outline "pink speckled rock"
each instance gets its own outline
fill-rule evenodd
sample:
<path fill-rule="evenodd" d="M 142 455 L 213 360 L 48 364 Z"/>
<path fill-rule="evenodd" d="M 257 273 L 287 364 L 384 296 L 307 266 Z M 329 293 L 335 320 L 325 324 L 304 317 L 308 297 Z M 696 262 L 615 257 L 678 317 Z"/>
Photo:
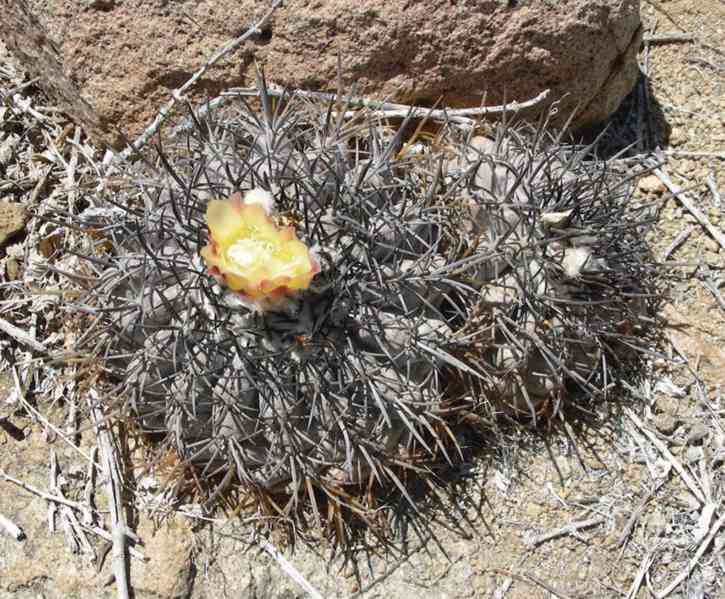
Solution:
<path fill-rule="evenodd" d="M 275 14 L 267 29 L 209 72 L 197 89 L 197 98 L 215 95 L 226 87 L 253 82 L 253 61 L 262 64 L 269 80 L 286 86 L 334 91 L 337 55 L 341 55 L 346 83 L 355 85 L 358 93 L 405 103 L 429 104 L 441 98 L 449 106 L 479 106 L 485 92 L 487 104 L 529 99 L 549 87 L 554 99 L 564 96 L 559 113 L 567 116 L 576 105 L 580 107 L 574 126 L 593 124 L 609 116 L 634 85 L 638 72 L 636 58 L 641 32 L 638 0 L 437 0 L 287 0 Z M 58 46 L 64 67 L 105 125 L 119 125 L 128 135 L 135 135 L 150 121 L 171 90 L 183 83 L 217 48 L 245 31 L 247 26 L 267 10 L 268 3 L 257 0 L 209 0 L 198 2 L 161 2 L 157 0 L 27 0 Z"/>

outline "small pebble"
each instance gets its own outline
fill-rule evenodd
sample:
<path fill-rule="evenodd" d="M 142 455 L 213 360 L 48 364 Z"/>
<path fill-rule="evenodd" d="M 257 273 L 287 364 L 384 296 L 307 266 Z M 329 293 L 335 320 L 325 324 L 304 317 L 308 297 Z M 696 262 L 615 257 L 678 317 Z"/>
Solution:
<path fill-rule="evenodd" d="M 676 419 L 672 416 L 668 414 L 658 414 L 654 419 L 654 425 L 658 431 L 665 435 L 671 435 L 677 428 L 678 423 Z"/>
<path fill-rule="evenodd" d="M 692 427 L 688 433 L 685 441 L 688 444 L 696 443 L 703 440 L 709 433 L 709 427 L 701 423 L 699 423 L 692 426 Z"/>
<path fill-rule="evenodd" d="M 651 194 L 660 195 L 666 191 L 665 186 L 656 175 L 648 175 L 640 179 L 638 183 L 638 187 L 642 192 Z"/>
<path fill-rule="evenodd" d="M 718 253 L 721 248 L 720 244 L 714 239 L 710 237 L 705 237 L 704 242 L 705 248 L 709 251 L 714 253 Z"/>
<path fill-rule="evenodd" d="M 703 457 L 703 451 L 701 447 L 688 447 L 686 454 L 686 458 L 687 462 L 691 464 L 699 462 Z"/>
<path fill-rule="evenodd" d="M 666 529 L 668 523 L 667 519 L 664 515 L 660 510 L 655 510 L 654 512 L 648 515 L 645 519 L 647 527 L 659 534 L 663 533 Z"/>
<path fill-rule="evenodd" d="M 671 146 L 675 147 L 679 146 L 683 144 L 687 141 L 687 136 L 685 132 L 682 128 L 676 127 L 672 129 L 669 138 L 669 142 Z"/>

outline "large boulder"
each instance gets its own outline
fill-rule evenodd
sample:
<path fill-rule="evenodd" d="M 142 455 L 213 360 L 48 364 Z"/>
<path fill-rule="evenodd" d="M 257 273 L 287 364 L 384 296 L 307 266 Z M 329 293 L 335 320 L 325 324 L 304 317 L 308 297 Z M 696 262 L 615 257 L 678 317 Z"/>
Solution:
<path fill-rule="evenodd" d="M 638 72 L 636 57 L 641 35 L 639 0 L 378 0 L 286 0 L 266 27 L 238 51 L 209 71 L 197 86 L 197 97 L 211 96 L 230 86 L 253 83 L 254 61 L 263 64 L 268 80 L 287 86 L 334 91 L 338 53 L 341 57 L 345 82 L 356 86 L 357 93 L 404 103 L 429 105 L 442 98 L 444 105 L 459 107 L 501 103 L 506 100 L 525 100 L 550 87 L 553 99 L 563 98 L 558 114 L 566 116 L 578 106 L 575 126 L 591 125 L 608 117 L 634 85 Z M 181 85 L 216 50 L 241 33 L 267 10 L 270 3 L 253 0 L 160 1 L 156 0 L 26 0 L 57 45 L 66 72 L 76 81 L 84 98 L 96 109 L 102 124 L 116 124 L 132 137 L 144 128 L 173 89 Z"/>

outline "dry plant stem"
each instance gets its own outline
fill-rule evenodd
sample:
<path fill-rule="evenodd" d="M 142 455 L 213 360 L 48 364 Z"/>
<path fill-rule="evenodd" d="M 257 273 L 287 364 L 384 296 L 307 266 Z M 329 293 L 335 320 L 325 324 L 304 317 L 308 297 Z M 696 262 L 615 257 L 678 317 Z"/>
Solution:
<path fill-rule="evenodd" d="M 242 35 L 231 41 L 218 51 L 179 88 L 174 90 L 171 98 L 165 106 L 161 108 L 156 118 L 133 143 L 131 146 L 121 152 L 117 157 L 124 161 L 131 155 L 145 146 L 148 142 L 158 131 L 172 109 L 183 99 L 183 95 L 215 64 L 223 57 L 233 52 L 252 36 L 259 33 L 268 22 L 277 8 L 282 4 L 282 0 L 274 0 L 271 7 L 257 23 L 253 25 Z M 108 161 L 104 160 L 104 164 L 106 167 Z"/>
<path fill-rule="evenodd" d="M 53 502 L 73 508 L 81 511 L 86 508 L 81 503 L 70 500 L 60 496 L 47 493 L 9 475 L 1 469 L 0 471 L 0 478 L 6 481 L 14 484 L 31 493 L 48 501 Z"/>
<path fill-rule="evenodd" d="M 310 598 L 315 599 L 323 599 L 323 597 L 302 575 L 291 563 L 286 560 L 276 547 L 264 539 L 258 538 L 257 541 L 261 548 L 271 556 L 288 576 L 304 589 Z"/>
<path fill-rule="evenodd" d="M 0 331 L 10 336 L 20 343 L 39 353 L 46 353 L 47 349 L 42 343 L 38 341 L 31 335 L 25 331 L 5 320 L 0 317 Z"/>
<path fill-rule="evenodd" d="M 652 564 L 653 560 L 652 554 L 648 553 L 645 557 L 626 596 L 626 599 L 634 599 L 642 585 L 644 579 Z"/>
<path fill-rule="evenodd" d="M 26 537 L 24 531 L 8 518 L 1 514 L 0 515 L 0 527 L 6 530 L 15 540 L 20 541 L 24 540 Z"/>
<path fill-rule="evenodd" d="M 51 449 L 49 459 L 49 479 L 48 488 L 52 493 L 57 493 L 58 483 L 57 485 L 58 469 L 57 462 L 55 453 L 53 449 Z M 54 502 L 49 502 L 47 515 L 49 534 L 55 534 L 55 526 L 57 511 L 58 511 L 57 506 Z"/>
<path fill-rule="evenodd" d="M 682 572 L 664 589 L 660 592 L 652 591 L 653 595 L 658 599 L 663 599 L 671 594 L 691 573 L 719 531 L 725 524 L 725 513 L 716 521 L 710 529 L 707 536 L 704 538 L 697 551 L 688 564 L 687 568 Z"/>
<path fill-rule="evenodd" d="M 701 281 L 701 283 L 706 289 L 712 293 L 720 307 L 725 312 L 725 299 L 723 297 L 714 281 L 712 279 Z"/>
<path fill-rule="evenodd" d="M 598 516 L 587 520 L 572 523 L 568 525 L 548 532 L 533 538 L 529 542 L 529 546 L 534 547 L 545 542 L 568 534 L 572 534 L 576 531 L 596 526 L 605 522 L 605 518 L 602 516 Z"/>
<path fill-rule="evenodd" d="M 671 463 L 695 498 L 703 505 L 707 502 L 702 490 L 696 482 L 667 448 L 656 436 L 655 434 L 646 427 L 635 413 L 629 408 L 625 408 L 625 412 L 633 423 L 650 441 L 667 460 Z"/>
<path fill-rule="evenodd" d="M 695 41 L 695 35 L 688 33 L 663 33 L 661 34 L 657 34 L 645 35 L 642 40 L 646 43 L 656 43 L 683 42 Z"/>
<path fill-rule="evenodd" d="M 680 23 L 663 7 L 661 3 L 654 0 L 645 0 L 646 3 L 649 4 L 664 15 L 675 25 L 684 32 L 684 29 Z"/>
<path fill-rule="evenodd" d="M 660 180 L 678 200 L 695 218 L 719 244 L 725 251 L 725 234 L 717 227 L 712 224 L 709 220 L 695 205 L 694 201 L 684 194 L 682 189 L 677 187 L 662 169 L 656 168 L 653 172 Z"/>
<path fill-rule="evenodd" d="M 85 524 L 81 523 L 84 529 L 95 534 L 106 541 L 113 542 L 113 535 L 104 529 L 97 526 L 86 526 Z M 128 547 L 129 555 L 134 558 L 138 560 L 144 562 L 149 560 L 144 554 L 133 547 Z"/>
<path fill-rule="evenodd" d="M 547 591 L 550 595 L 559 599 L 570 599 L 570 596 L 560 591 L 553 588 L 548 584 L 540 579 L 529 574 L 519 574 L 502 570 L 494 570 L 498 573 L 527 584 L 537 586 Z"/>
<path fill-rule="evenodd" d="M 61 506 L 61 512 L 63 517 L 68 524 L 80 548 L 90 559 L 90 561 L 95 561 L 96 557 L 95 551 L 79 521 L 74 512 L 67 506 Z"/>
<path fill-rule="evenodd" d="M 301 97 L 324 102 L 342 102 L 348 105 L 373 110 L 372 115 L 388 118 L 404 118 L 410 116 L 414 118 L 425 117 L 433 120 L 447 122 L 455 122 L 471 126 L 478 124 L 472 117 L 480 117 L 490 115 L 514 114 L 520 111 L 541 105 L 550 96 L 550 90 L 546 89 L 532 99 L 522 102 L 515 101 L 501 105 L 473 108 L 436 110 L 429 108 L 379 101 L 357 96 L 341 96 L 331 93 L 297 90 L 295 94 Z M 260 94 L 259 90 L 248 88 L 233 88 L 224 93 L 228 95 L 235 95 L 256 96 Z M 271 87 L 267 91 L 268 95 L 279 97 L 289 94 L 284 90 Z M 349 119 L 360 115 L 358 111 L 348 110 L 342 114 L 343 118 Z"/>
<path fill-rule="evenodd" d="M 96 445 L 92 450 L 91 455 L 91 459 L 88 465 L 88 469 L 84 491 L 84 498 L 88 508 L 84 512 L 82 521 L 85 526 L 92 526 L 95 522 L 94 518 L 95 500 L 96 474 L 96 464 L 98 456 L 98 448 Z"/>
<path fill-rule="evenodd" d="M 493 599 L 502 599 L 509 590 L 513 583 L 513 578 L 509 573 L 513 570 L 509 570 L 504 579 L 502 583 L 495 591 L 493 595 Z M 520 568 L 526 561 L 531 554 L 530 551 L 526 550 L 517 561 L 518 562 L 515 567 Z"/>
<path fill-rule="evenodd" d="M 106 476 L 106 492 L 110 509 L 111 518 L 113 553 L 113 571 L 115 578 L 118 599 L 130 599 L 130 587 L 128 577 L 127 550 L 127 527 L 123 507 L 121 474 L 114 445 L 108 425 L 103 422 L 103 417 L 98 406 L 99 399 L 95 391 L 91 390 L 88 402 Z"/>
<path fill-rule="evenodd" d="M 92 460 L 78 445 L 74 444 L 72 440 L 68 438 L 66 434 L 53 424 L 46 418 L 25 399 L 17 372 L 17 369 L 13 368 L 13 372 L 17 391 L 20 401 L 24 408 L 30 412 L 39 424 L 55 433 L 59 437 L 87 460 Z"/>
<path fill-rule="evenodd" d="M 632 512 L 625 525 L 615 545 L 623 547 L 627 541 L 635 526 L 646 506 L 658 487 L 652 487 L 638 503 L 636 507 Z"/>
<path fill-rule="evenodd" d="M 692 233 L 696 227 L 694 225 L 690 225 L 679 233 L 669 246 L 665 249 L 660 258 L 660 262 L 665 262 L 675 250 L 679 248 L 688 238 Z"/>
<path fill-rule="evenodd" d="M 19 94 L 14 94 L 12 97 L 12 103 L 17 109 L 28 114 L 40 122 L 46 122 L 50 119 L 44 115 L 40 113 L 31 106 L 32 102 L 29 98 L 25 98 Z"/>
<path fill-rule="evenodd" d="M 722 203 L 722 199 L 715 180 L 713 172 L 712 174 L 711 172 L 706 181 L 706 183 L 713 197 L 713 203 L 717 208 L 721 207 Z"/>
<path fill-rule="evenodd" d="M 697 151 L 675 150 L 666 150 L 664 154 L 673 156 L 694 157 L 698 157 L 715 158 L 725 160 L 725 152 L 703 152 Z"/>

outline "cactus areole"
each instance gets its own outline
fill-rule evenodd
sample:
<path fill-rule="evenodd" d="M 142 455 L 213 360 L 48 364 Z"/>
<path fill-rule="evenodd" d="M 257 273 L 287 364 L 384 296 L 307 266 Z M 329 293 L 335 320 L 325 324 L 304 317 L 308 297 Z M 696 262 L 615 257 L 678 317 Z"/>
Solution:
<path fill-rule="evenodd" d="M 245 194 L 244 199 L 240 193 L 233 194 L 226 200 L 210 200 L 206 212 L 211 241 L 200 252 L 209 268 L 210 273 L 232 290 L 253 301 L 275 300 L 308 288 L 319 267 L 309 250 L 296 236 L 293 227 L 279 227 L 269 213 L 272 209 L 273 201 L 268 192 L 258 189 L 253 189 Z"/>

